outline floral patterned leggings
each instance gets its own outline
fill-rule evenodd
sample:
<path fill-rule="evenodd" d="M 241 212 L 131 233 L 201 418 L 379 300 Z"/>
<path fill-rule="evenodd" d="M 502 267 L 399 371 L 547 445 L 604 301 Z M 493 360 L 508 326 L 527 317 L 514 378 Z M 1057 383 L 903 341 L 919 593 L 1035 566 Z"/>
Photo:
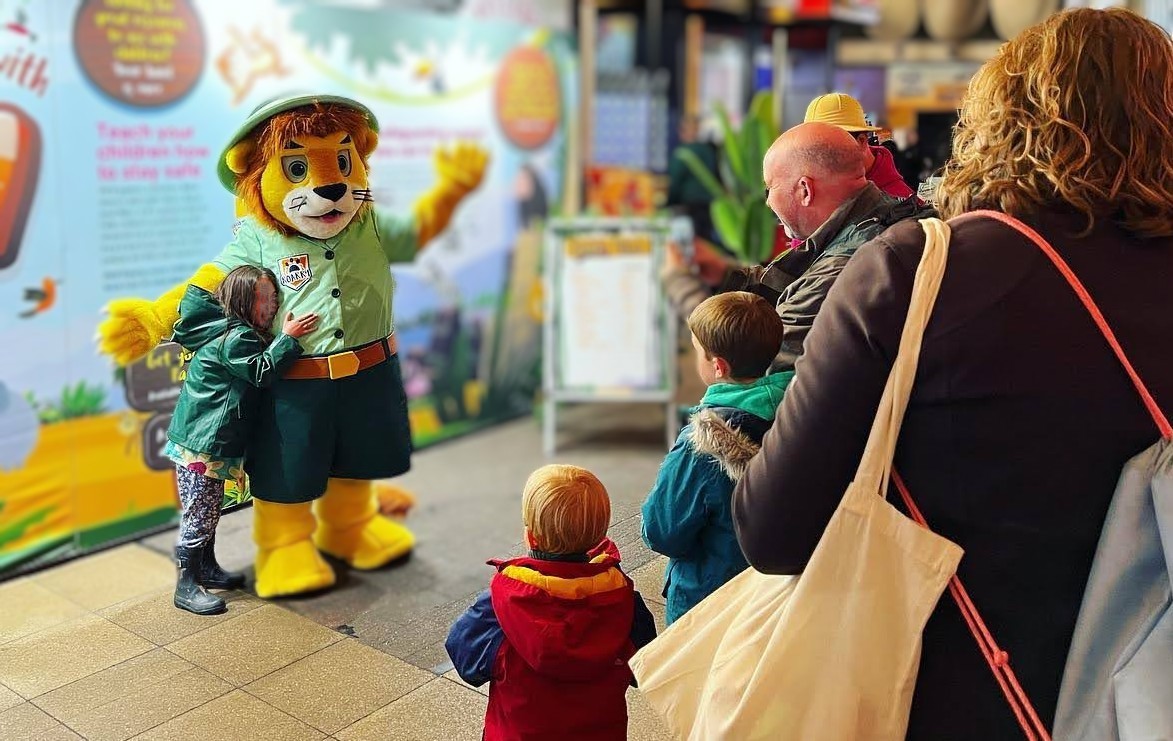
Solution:
<path fill-rule="evenodd" d="M 179 547 L 191 548 L 203 546 L 213 538 L 220 518 L 224 486 L 224 480 L 206 477 L 181 465 L 177 465 L 178 490 L 182 509 L 180 523 L 178 542 Z"/>

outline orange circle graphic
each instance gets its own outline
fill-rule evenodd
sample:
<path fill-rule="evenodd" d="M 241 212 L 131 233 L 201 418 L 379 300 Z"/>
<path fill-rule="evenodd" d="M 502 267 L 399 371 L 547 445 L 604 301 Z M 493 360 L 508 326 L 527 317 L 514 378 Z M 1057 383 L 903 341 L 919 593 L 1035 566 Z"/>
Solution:
<path fill-rule="evenodd" d="M 494 100 L 498 122 L 506 137 L 515 145 L 524 149 L 535 149 L 547 143 L 556 130 L 562 115 L 558 74 L 553 60 L 543 50 L 527 45 L 512 50 L 503 61 L 495 83 Z"/>
<path fill-rule="evenodd" d="M 149 108 L 173 103 L 188 94 L 200 77 L 205 59 L 205 39 L 199 18 L 188 0 L 86 0 L 77 13 L 74 28 L 74 46 L 80 65 L 91 82 L 103 92 L 116 100 L 133 106 Z"/>

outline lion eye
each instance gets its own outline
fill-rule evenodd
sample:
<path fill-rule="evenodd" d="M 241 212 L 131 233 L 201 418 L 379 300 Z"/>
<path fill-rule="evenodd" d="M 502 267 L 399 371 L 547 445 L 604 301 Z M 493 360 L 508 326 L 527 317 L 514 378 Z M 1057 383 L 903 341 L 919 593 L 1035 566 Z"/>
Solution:
<path fill-rule="evenodd" d="M 351 172 L 351 158 L 349 150 L 342 150 L 338 152 L 337 160 L 339 169 L 342 176 L 345 177 L 349 176 Z"/>
<path fill-rule="evenodd" d="M 304 155 L 292 155 L 282 157 L 281 162 L 283 171 L 287 179 L 291 182 L 298 183 L 304 180 L 307 176 L 309 171 L 308 162 Z"/>

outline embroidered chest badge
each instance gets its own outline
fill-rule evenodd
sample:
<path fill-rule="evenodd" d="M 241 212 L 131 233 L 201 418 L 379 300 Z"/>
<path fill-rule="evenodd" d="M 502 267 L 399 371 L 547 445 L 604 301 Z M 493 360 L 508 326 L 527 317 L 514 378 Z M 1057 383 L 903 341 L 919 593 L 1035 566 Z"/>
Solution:
<path fill-rule="evenodd" d="M 300 254 L 280 258 L 277 267 L 277 275 L 281 285 L 294 291 L 298 290 L 311 280 L 312 274 L 309 264 L 309 254 Z"/>

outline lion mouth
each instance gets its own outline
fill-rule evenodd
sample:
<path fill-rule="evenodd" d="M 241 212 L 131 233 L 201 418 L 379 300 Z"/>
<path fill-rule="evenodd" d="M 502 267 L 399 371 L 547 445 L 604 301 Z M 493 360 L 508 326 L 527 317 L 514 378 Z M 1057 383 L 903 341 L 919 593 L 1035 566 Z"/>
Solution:
<path fill-rule="evenodd" d="M 342 211 L 335 209 L 324 214 L 308 217 L 310 218 L 324 222 L 324 223 L 331 224 L 335 222 L 345 215 Z"/>

